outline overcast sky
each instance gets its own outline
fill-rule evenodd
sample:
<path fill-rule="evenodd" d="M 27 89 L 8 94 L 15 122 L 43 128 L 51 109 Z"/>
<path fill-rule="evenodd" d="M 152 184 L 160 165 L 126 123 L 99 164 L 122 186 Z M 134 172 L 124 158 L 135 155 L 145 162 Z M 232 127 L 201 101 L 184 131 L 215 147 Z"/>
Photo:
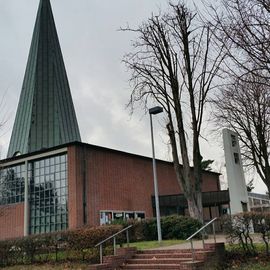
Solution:
<path fill-rule="evenodd" d="M 167 0 L 51 0 L 52 6 L 70 85 L 83 142 L 143 155 L 151 156 L 151 146 L 148 116 L 144 116 L 144 112 L 139 110 L 131 117 L 125 106 L 128 101 L 130 93 L 130 87 L 128 83 L 129 74 L 121 62 L 122 56 L 130 50 L 131 40 L 135 39 L 134 35 L 130 33 L 117 31 L 121 26 L 131 25 L 136 26 L 154 12 L 167 7 Z M 1 146 L 1 158 L 5 157 L 13 125 L 24 74 L 39 1 L 35 0 L 0 0 L 0 97 L 4 96 L 4 101 L 1 106 L 2 115 L 0 119 L 8 119 L 1 132 L 0 142 Z M 213 136 L 205 129 L 204 136 L 208 139 L 202 141 L 202 154 L 205 159 L 214 159 L 216 170 L 224 164 L 224 157 L 221 139 L 217 136 Z M 161 115 L 154 117 L 156 153 L 158 158 L 167 160 L 171 159 L 164 127 Z M 260 180 L 255 179 L 256 191 L 264 193 L 266 189 Z"/>

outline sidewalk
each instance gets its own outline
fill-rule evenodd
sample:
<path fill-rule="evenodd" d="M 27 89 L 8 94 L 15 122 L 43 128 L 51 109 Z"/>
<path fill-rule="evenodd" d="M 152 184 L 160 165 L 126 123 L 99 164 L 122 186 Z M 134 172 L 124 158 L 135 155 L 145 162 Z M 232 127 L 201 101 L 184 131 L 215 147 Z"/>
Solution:
<path fill-rule="evenodd" d="M 191 247 L 190 241 L 187 241 L 187 242 L 174 245 L 170 246 L 154 248 L 154 250 L 162 250 L 179 249 L 190 249 Z M 226 237 L 225 235 L 216 235 L 216 242 L 222 242 L 226 243 L 227 242 Z M 203 248 L 202 240 L 193 240 L 193 244 L 194 248 Z M 213 235 L 208 235 L 208 239 L 205 240 L 205 243 L 214 243 L 214 239 Z"/>

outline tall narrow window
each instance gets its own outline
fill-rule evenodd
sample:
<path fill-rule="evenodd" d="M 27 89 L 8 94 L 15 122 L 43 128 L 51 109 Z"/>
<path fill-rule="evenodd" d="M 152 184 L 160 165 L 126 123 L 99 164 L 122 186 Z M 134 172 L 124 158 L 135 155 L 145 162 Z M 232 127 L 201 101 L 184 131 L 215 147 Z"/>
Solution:
<path fill-rule="evenodd" d="M 67 155 L 65 154 L 60 156 L 50 157 L 32 162 L 29 170 L 30 174 L 30 190 L 31 194 L 30 199 L 30 206 L 31 210 L 30 215 L 31 222 L 30 223 L 30 233 L 34 234 L 57 231 L 68 229 L 68 204 L 67 163 Z"/>
<path fill-rule="evenodd" d="M 234 148 L 237 144 L 236 136 L 235 135 L 231 135 L 232 148 L 233 146 Z"/>
<path fill-rule="evenodd" d="M 239 154 L 238 153 L 234 153 L 234 158 L 235 164 L 239 164 Z"/>

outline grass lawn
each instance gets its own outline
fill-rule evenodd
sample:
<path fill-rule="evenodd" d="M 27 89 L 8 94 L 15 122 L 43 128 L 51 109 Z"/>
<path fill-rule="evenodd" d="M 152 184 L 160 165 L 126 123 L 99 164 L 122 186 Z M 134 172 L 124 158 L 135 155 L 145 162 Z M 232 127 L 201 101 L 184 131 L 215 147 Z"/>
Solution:
<path fill-rule="evenodd" d="M 158 241 L 144 241 L 140 242 L 130 243 L 130 247 L 137 247 L 138 250 L 151 249 L 155 248 L 168 246 L 180 244 L 186 242 L 185 240 L 163 240 L 160 246 Z M 125 244 L 124 246 L 126 247 L 127 245 Z"/>

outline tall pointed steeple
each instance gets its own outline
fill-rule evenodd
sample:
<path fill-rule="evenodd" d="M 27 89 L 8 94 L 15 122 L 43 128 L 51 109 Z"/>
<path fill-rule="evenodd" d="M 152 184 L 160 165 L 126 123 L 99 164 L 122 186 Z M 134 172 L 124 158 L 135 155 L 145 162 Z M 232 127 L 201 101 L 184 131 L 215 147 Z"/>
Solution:
<path fill-rule="evenodd" d="M 40 0 L 31 46 L 17 112 L 10 142 L 8 153 L 9 158 L 19 153 L 24 154 L 56 146 L 70 142 L 81 140 L 77 121 L 68 81 L 57 33 L 50 3 L 50 0 Z"/>

